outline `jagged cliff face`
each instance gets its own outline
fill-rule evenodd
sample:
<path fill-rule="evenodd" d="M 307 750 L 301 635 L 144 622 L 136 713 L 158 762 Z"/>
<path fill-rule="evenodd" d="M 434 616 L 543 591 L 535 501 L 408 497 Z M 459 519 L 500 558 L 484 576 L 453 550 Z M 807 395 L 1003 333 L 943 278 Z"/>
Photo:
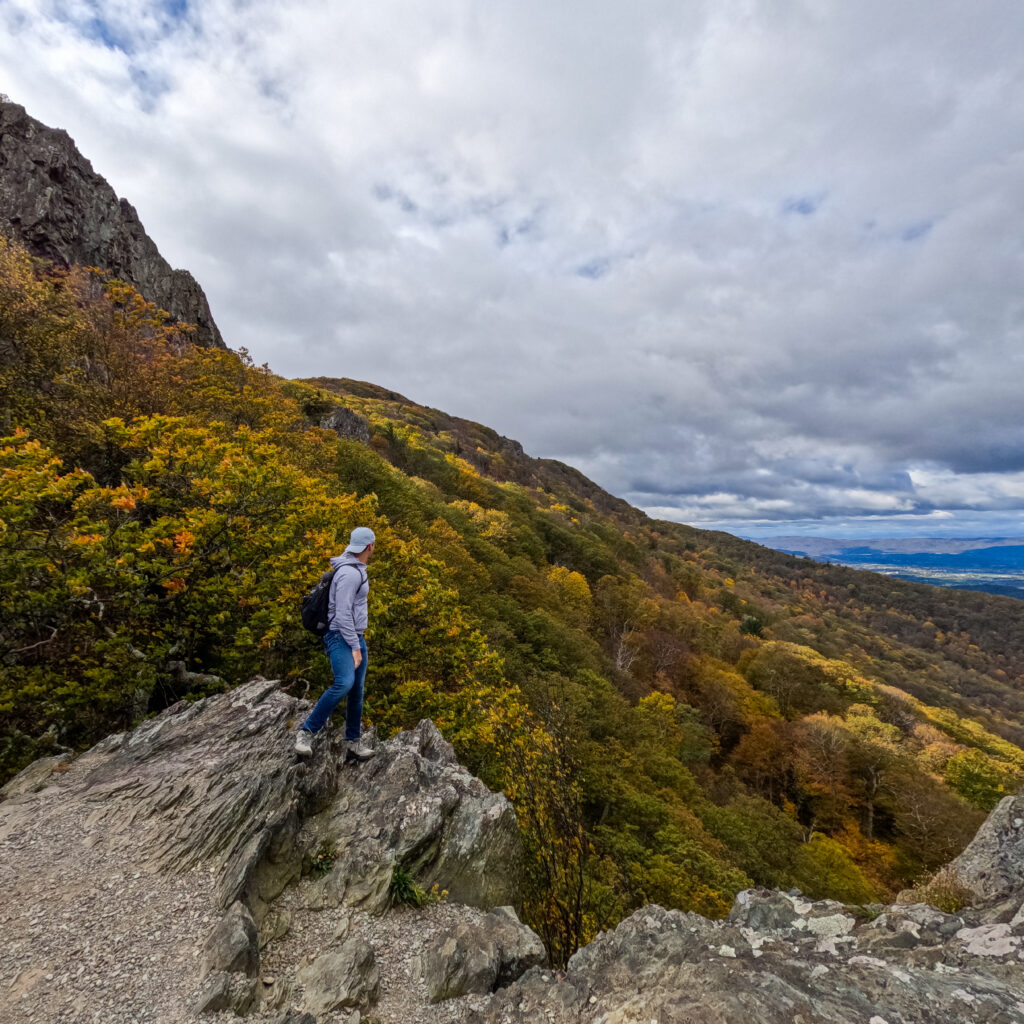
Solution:
<path fill-rule="evenodd" d="M 108 183 L 96 173 L 66 132 L 43 125 L 15 103 L 0 100 L 0 231 L 22 242 L 32 253 L 63 265 L 78 264 L 100 267 L 136 287 L 145 297 L 178 319 L 196 324 L 195 343 L 210 347 L 225 347 L 203 291 L 188 271 L 173 269 L 161 255 L 152 239 L 147 235 L 132 204 L 118 198 Z"/>

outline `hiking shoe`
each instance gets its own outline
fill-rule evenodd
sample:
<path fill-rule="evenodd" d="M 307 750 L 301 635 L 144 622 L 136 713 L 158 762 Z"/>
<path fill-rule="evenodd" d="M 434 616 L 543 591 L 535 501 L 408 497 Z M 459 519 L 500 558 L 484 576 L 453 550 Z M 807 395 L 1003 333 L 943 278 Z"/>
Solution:
<path fill-rule="evenodd" d="M 367 745 L 362 738 L 356 741 L 346 741 L 346 758 L 350 757 L 360 761 L 365 761 L 374 756 L 376 752 L 375 749 Z"/>
<path fill-rule="evenodd" d="M 301 756 L 310 756 L 312 753 L 312 735 L 308 730 L 300 729 L 296 736 L 294 748 L 295 752 Z"/>

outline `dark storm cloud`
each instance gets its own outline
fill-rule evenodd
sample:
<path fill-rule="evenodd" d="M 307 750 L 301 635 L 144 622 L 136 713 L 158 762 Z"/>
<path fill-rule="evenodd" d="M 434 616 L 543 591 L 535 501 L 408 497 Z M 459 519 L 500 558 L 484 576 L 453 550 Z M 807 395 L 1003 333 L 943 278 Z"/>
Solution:
<path fill-rule="evenodd" d="M 367 378 L 520 438 L 532 453 L 565 458 L 604 485 L 659 514 L 706 523 L 829 519 L 938 525 L 989 509 L 1005 525 L 1024 504 L 1024 431 L 1018 413 L 1024 356 L 1024 244 L 1017 213 L 1024 205 L 1024 9 L 992 2 L 829 3 L 597 3 L 581 10 L 547 3 L 330 5 L 324 1 L 174 4 L 100 0 L 60 6 L 14 0 L 0 12 L 3 88 L 41 119 L 67 128 L 97 168 L 131 201 L 169 259 L 201 279 L 226 338 L 288 375 L 343 374 Z"/>

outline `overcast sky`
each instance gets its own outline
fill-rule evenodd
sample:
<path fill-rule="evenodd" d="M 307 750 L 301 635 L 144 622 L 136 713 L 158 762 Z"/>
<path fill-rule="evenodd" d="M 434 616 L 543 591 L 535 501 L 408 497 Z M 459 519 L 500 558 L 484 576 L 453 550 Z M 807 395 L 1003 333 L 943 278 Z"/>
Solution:
<path fill-rule="evenodd" d="M 397 389 L 416 401 L 486 423 L 538 455 L 561 458 L 652 514 L 753 536 L 807 531 L 833 535 L 1024 534 L 1024 337 L 1024 4 L 980 0 L 692 2 L 409 2 L 1 0 L 0 88 L 43 122 L 67 129 L 97 170 L 133 205 L 165 256 L 200 279 L 226 340 L 287 376 L 352 376 Z"/>

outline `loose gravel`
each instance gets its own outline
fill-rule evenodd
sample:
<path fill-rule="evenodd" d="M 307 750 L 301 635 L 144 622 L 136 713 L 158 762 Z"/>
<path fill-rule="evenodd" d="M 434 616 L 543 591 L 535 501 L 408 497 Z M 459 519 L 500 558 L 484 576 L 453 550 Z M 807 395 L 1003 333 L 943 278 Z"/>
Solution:
<path fill-rule="evenodd" d="M 361 937 L 371 945 L 380 974 L 380 998 L 377 1005 L 365 1012 L 363 1020 L 391 1024 L 460 1024 L 467 1020 L 471 1007 L 480 1003 L 480 997 L 467 996 L 430 1005 L 416 961 L 433 943 L 443 941 L 458 923 L 483 917 L 483 911 L 445 901 L 419 908 L 396 908 L 381 916 L 341 909 L 309 910 L 304 905 L 311 886 L 308 880 L 283 892 L 276 906 L 293 914 L 290 932 L 264 948 L 261 961 L 261 988 L 268 994 L 284 979 L 295 977 L 299 969 L 347 938 Z M 352 1015 L 339 1012 L 318 1017 L 318 1024 L 348 1024 Z M 269 1024 L 282 1009 L 253 1014 L 251 1020 Z M 281 1009 L 300 1006 L 301 987 L 296 987 Z"/>
<path fill-rule="evenodd" d="M 193 1006 L 201 983 L 202 944 L 219 917 L 215 905 L 216 877 L 203 869 L 177 874 L 154 872 L 138 842 L 103 826 L 96 804 L 74 792 L 74 765 L 60 785 L 28 800 L 18 798 L 0 803 L 0 1019 L 7 1024 L 222 1024 L 239 1019 L 230 1013 L 196 1015 Z M 383 1024 L 461 1024 L 481 997 L 469 996 L 430 1006 L 416 960 L 433 943 L 449 934 L 457 922 L 482 916 L 480 910 L 444 902 L 417 908 L 397 908 L 379 917 L 345 910 L 311 910 L 305 906 L 312 882 L 305 880 L 283 892 L 274 907 L 291 915 L 290 929 L 262 950 L 259 990 L 264 999 L 278 997 L 280 1005 L 255 1009 L 248 1019 L 267 1024 L 301 1003 L 301 988 L 291 984 L 299 969 L 348 935 L 364 937 L 373 948 L 380 975 L 380 1000 L 361 1020 Z M 355 1024 L 357 1014 L 339 1012 L 318 1017 L 318 1024 Z"/>
<path fill-rule="evenodd" d="M 0 1019 L 9 1022 L 136 1024 L 190 1020 L 189 1003 L 198 984 L 199 949 L 195 938 L 212 928 L 214 881 L 207 872 L 164 876 L 136 866 L 143 861 L 129 846 L 110 850 L 102 826 L 92 822 L 89 804 L 63 800 L 56 798 L 30 807 L 13 800 L 0 805 Z"/>

